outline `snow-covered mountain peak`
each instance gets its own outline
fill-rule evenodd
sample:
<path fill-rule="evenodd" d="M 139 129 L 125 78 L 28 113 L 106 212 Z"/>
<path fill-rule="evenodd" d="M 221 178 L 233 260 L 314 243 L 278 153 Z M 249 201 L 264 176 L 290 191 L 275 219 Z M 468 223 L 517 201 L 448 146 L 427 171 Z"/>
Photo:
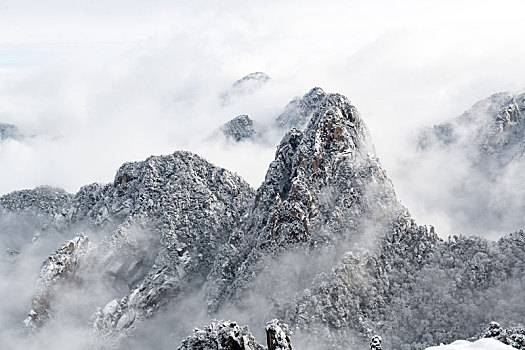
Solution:
<path fill-rule="evenodd" d="M 251 94 L 261 88 L 271 80 L 270 76 L 263 72 L 253 72 L 237 80 L 232 84 L 231 88 L 224 92 L 220 96 L 225 104 L 227 104 L 234 98 L 242 96 Z"/>
<path fill-rule="evenodd" d="M 253 120 L 247 115 L 243 114 L 236 117 L 225 123 L 220 129 L 225 137 L 229 140 L 237 142 L 247 140 L 252 140 L 260 136 L 262 131 L 258 123 Z"/>

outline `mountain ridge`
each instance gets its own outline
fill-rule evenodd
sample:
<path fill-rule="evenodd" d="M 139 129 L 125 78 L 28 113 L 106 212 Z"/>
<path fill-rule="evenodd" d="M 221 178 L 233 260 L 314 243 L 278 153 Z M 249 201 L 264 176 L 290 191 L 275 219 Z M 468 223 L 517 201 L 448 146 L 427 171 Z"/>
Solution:
<path fill-rule="evenodd" d="M 505 236 L 496 242 L 474 237 L 455 236 L 445 240 L 439 238 L 432 227 L 419 226 L 397 199 L 393 186 L 375 155 L 369 132 L 356 109 L 346 97 L 314 88 L 292 104 L 300 109 L 290 118 L 300 129 L 294 128 L 283 137 L 262 184 L 256 192 L 239 177 L 188 152 L 178 152 L 122 165 L 109 185 L 86 185 L 77 194 L 60 197 L 67 205 L 41 214 L 62 232 L 88 227 L 106 232 L 106 237 L 82 258 L 91 271 L 105 271 L 94 276 L 113 286 L 104 306 L 91 302 L 88 307 L 99 305 L 93 319 L 96 335 L 109 345 L 124 346 L 139 330 L 175 304 L 184 302 L 186 296 L 194 295 L 200 302 L 194 313 L 208 312 L 206 317 L 239 318 L 251 325 L 262 325 L 276 316 L 289 324 L 295 335 L 294 346 L 342 349 L 349 345 L 364 346 L 373 334 L 382 334 L 387 348 L 420 348 L 440 342 L 473 336 L 488 322 L 486 315 L 508 323 L 523 322 L 523 307 L 520 297 L 525 289 L 525 234 L 521 231 Z M 212 326 L 210 336 L 215 337 L 222 330 L 240 332 L 235 326 Z M 36 319 L 54 308 L 51 304 L 48 310 L 33 310 L 29 317 Z M 59 281 L 48 284 L 60 300 Z M 93 273 L 79 276 L 89 286 Z M 452 329 L 443 330 L 451 320 L 457 322 Z M 49 264 L 43 266 L 42 276 L 49 272 Z M 37 305 L 49 304 L 36 296 Z M 200 298 L 202 288 L 207 295 Z"/>

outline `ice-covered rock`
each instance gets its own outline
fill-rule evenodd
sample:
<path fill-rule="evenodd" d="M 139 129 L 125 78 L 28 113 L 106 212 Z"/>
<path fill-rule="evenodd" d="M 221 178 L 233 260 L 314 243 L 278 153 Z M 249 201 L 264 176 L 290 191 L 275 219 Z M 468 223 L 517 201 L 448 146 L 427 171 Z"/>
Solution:
<path fill-rule="evenodd" d="M 315 88 L 281 115 L 282 126 L 296 126 L 281 141 L 263 183 L 256 193 L 239 177 L 188 152 L 180 152 L 122 165 L 111 184 L 86 186 L 73 196 L 40 189 L 29 191 L 26 202 L 23 191 L 0 198 L 1 214 L 30 213 L 61 233 L 74 232 L 77 226 L 106 233 L 103 241 L 90 251 L 90 272 L 95 271 L 121 293 L 103 300 L 93 318 L 95 333 L 108 344 L 116 345 L 128 335 L 136 335 L 144 321 L 162 313 L 169 303 L 175 304 L 184 296 L 206 288 L 208 296 L 198 304 L 225 319 L 248 314 L 252 326 L 263 326 L 268 319 L 279 317 L 294 331 L 294 344 L 310 344 L 319 348 L 344 349 L 353 346 L 366 348 L 373 334 L 384 335 L 383 348 L 419 348 L 475 336 L 488 316 L 509 324 L 523 323 L 523 295 L 525 288 L 525 234 L 521 231 L 510 234 L 495 242 L 475 237 L 455 236 L 445 240 L 439 238 L 432 227 L 418 226 L 409 213 L 397 200 L 391 183 L 376 157 L 366 126 L 355 108 L 346 97 Z M 181 349 L 216 349 L 220 346 L 260 348 L 238 324 L 219 322 L 188 338 Z M 274 322 L 269 325 L 271 343 L 286 348 L 289 332 L 282 323 Z M 77 264 L 69 264 L 67 276 L 83 276 Z M 27 322 L 40 323 L 39 307 L 34 307 Z M 502 128 L 514 125 L 516 114 L 511 110 Z"/>
<path fill-rule="evenodd" d="M 69 280 L 75 278 L 83 279 L 84 275 L 103 281 L 122 293 L 120 297 L 108 303 L 112 307 L 99 308 L 94 317 L 94 326 L 99 335 L 111 343 L 116 343 L 130 333 L 139 322 L 152 316 L 175 297 L 204 282 L 213 262 L 216 249 L 227 241 L 231 230 L 245 213 L 254 197 L 253 191 L 248 184 L 235 174 L 213 165 L 202 158 L 188 152 L 177 152 L 171 155 L 151 157 L 144 161 L 124 164 L 117 172 L 113 183 L 105 185 L 94 184 L 83 187 L 73 196 L 46 188 L 12 193 L 0 198 L 0 204 L 5 208 L 2 217 L 21 212 L 37 218 L 42 216 L 45 223 L 66 235 L 80 227 L 97 232 L 103 232 L 105 236 L 101 243 L 90 252 L 89 270 L 78 270 L 76 251 L 62 259 L 69 246 L 63 247 L 44 265 L 42 281 L 35 297 L 34 316 L 27 321 L 30 326 L 38 326 L 45 321 L 44 312 L 56 289 L 46 285 L 59 286 L 51 276 L 55 268 L 50 262 L 56 260 L 65 264 L 67 273 L 60 271 L 55 274 Z"/>
<path fill-rule="evenodd" d="M 131 332 L 138 322 L 152 316 L 161 308 L 180 294 L 191 291 L 189 287 L 204 283 L 213 261 L 218 247 L 226 242 L 231 230 L 245 213 L 253 198 L 253 191 L 250 186 L 236 175 L 221 168 L 216 167 L 199 157 L 187 152 L 179 152 L 169 156 L 152 157 L 143 162 L 125 164 L 118 171 L 110 192 L 113 196 L 102 196 L 100 202 L 105 203 L 106 211 L 96 210 L 110 220 L 119 215 L 125 215 L 125 220 L 100 248 L 106 265 L 115 277 L 126 282 L 131 289 L 131 293 L 116 300 L 116 307 L 99 309 L 95 315 L 94 325 L 98 332 L 109 339 L 118 339 Z M 129 241 L 137 227 L 146 241 L 151 243 L 149 248 L 138 241 Z M 116 206 L 115 198 L 119 198 Z"/>

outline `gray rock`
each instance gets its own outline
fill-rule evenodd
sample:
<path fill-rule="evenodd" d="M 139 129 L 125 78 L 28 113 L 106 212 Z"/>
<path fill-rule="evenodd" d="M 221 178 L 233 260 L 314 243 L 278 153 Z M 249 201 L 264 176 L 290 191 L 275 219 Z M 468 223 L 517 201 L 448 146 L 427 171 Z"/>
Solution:
<path fill-rule="evenodd" d="M 223 135 L 229 140 L 237 142 L 248 140 L 255 140 L 260 137 L 261 137 L 264 132 L 263 128 L 257 123 L 251 119 L 246 115 L 241 115 L 234 118 L 223 125 L 220 129 Z"/>

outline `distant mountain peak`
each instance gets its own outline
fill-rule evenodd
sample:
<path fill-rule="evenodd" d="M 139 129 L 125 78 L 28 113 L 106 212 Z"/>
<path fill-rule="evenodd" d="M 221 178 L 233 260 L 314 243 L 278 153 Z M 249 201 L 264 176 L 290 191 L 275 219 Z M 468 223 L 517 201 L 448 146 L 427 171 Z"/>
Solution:
<path fill-rule="evenodd" d="M 263 84 L 271 80 L 270 76 L 263 72 L 253 72 L 239 79 L 233 83 L 233 87 L 238 87 L 253 83 L 254 84 Z"/>
<path fill-rule="evenodd" d="M 292 128 L 303 129 L 308 123 L 311 116 L 315 110 L 325 102 L 325 98 L 328 96 L 321 87 L 314 87 L 307 93 L 301 97 L 297 97 L 288 103 L 283 112 L 276 119 L 276 125 L 281 128 L 288 129 Z"/>
<path fill-rule="evenodd" d="M 271 80 L 270 76 L 263 72 L 255 72 L 247 75 L 237 80 L 232 84 L 231 88 L 221 94 L 220 96 L 225 104 L 229 103 L 231 99 L 237 97 L 250 94 L 263 87 L 267 83 Z"/>
<path fill-rule="evenodd" d="M 220 128 L 223 134 L 227 139 L 232 140 L 236 142 L 247 140 L 252 140 L 258 137 L 262 134 L 262 130 L 261 126 L 247 115 L 243 114 L 236 117 L 227 122 Z"/>
<path fill-rule="evenodd" d="M 23 138 L 23 135 L 17 126 L 10 124 L 4 123 L 0 123 L 0 142 L 8 139 L 12 139 L 19 140 Z"/>

